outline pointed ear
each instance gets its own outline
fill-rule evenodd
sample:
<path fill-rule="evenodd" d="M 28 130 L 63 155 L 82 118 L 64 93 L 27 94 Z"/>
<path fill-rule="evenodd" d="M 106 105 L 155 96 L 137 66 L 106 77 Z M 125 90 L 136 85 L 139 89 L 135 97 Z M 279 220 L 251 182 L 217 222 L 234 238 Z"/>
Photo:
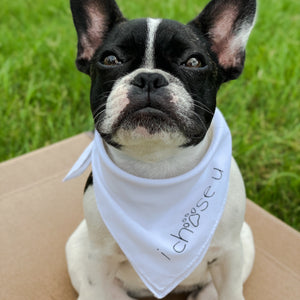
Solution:
<path fill-rule="evenodd" d="M 256 0 L 212 0 L 204 9 L 196 19 L 188 24 L 198 29 L 208 40 L 212 50 L 217 56 L 219 64 L 225 72 L 224 82 L 225 81 L 237 78 L 242 72 L 244 65 L 246 44 L 251 31 L 254 25 L 256 10 Z"/>
<path fill-rule="evenodd" d="M 114 0 L 70 0 L 74 24 L 77 32 L 78 40 L 78 49 L 76 63 L 77 68 L 84 73 L 89 74 L 89 70 L 90 62 L 97 49 L 102 43 L 106 35 L 114 24 L 121 22 L 125 20 L 116 3 Z"/>

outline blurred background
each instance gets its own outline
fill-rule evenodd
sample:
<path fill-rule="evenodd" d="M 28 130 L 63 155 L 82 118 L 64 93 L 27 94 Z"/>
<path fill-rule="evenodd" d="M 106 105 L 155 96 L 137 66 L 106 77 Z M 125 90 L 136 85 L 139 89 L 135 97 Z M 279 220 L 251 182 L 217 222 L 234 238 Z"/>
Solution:
<path fill-rule="evenodd" d="M 300 230 L 300 31 L 300 0 L 259 0 L 257 23 L 248 41 L 246 63 L 244 72 L 238 80 L 223 85 L 218 95 L 218 105 L 227 120 L 232 132 L 233 140 L 233 153 L 239 165 L 245 181 L 248 197 L 296 229 Z M 76 35 L 67 0 L 1 0 L 0 25 L 0 162 L 61 140 L 81 132 L 93 129 L 93 122 L 89 108 L 89 77 L 77 71 L 74 63 L 76 52 Z M 186 23 L 195 17 L 208 2 L 204 0 L 137 0 L 117 0 L 126 18 L 148 17 L 146 16 L 173 19 Z"/>

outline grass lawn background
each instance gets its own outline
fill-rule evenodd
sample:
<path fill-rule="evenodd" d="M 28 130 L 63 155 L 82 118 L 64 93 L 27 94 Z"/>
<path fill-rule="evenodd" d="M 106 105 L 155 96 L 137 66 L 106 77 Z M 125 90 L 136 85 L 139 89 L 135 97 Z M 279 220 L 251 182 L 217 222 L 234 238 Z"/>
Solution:
<path fill-rule="evenodd" d="M 229 124 L 233 137 L 233 152 L 243 174 L 247 190 L 248 197 L 296 229 L 300 230 L 300 65 L 300 32 L 299 28 L 300 16 L 300 0 L 260 0 L 257 23 L 248 43 L 245 70 L 240 78 L 223 86 L 218 94 L 218 104 Z M 75 69 L 76 37 L 67 0 L 1 0 L 0 25 L 0 162 L 93 128 L 93 123 L 89 109 L 89 78 Z M 129 18 L 150 16 L 176 19 L 182 22 L 187 22 L 196 16 L 207 2 L 203 0 L 194 1 L 162 0 L 119 0 L 118 2 L 125 15 Z"/>

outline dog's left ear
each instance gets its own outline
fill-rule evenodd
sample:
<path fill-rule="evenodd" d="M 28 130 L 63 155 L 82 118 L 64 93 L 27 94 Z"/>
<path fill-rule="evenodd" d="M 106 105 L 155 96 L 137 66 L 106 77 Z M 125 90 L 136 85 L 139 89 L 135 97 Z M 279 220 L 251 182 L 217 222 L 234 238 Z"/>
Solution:
<path fill-rule="evenodd" d="M 74 24 L 77 32 L 78 40 L 78 49 L 76 63 L 77 68 L 84 73 L 89 74 L 90 62 L 98 47 L 100 47 L 107 34 L 115 24 L 126 20 L 123 16 L 114 0 L 70 0 Z"/>
<path fill-rule="evenodd" d="M 199 16 L 189 23 L 188 25 L 192 26 L 201 32 L 209 41 L 211 49 L 217 56 L 219 64 L 224 71 L 224 81 L 235 79 L 241 74 L 244 66 L 246 44 L 251 31 L 254 25 L 256 10 L 256 0 L 212 0 L 204 9 Z"/>

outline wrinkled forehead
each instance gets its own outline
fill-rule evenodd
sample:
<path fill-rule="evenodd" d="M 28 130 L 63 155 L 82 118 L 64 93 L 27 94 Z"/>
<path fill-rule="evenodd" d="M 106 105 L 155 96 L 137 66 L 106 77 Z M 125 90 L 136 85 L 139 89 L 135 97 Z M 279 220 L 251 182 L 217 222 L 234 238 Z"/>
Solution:
<path fill-rule="evenodd" d="M 182 50 L 193 45 L 199 44 L 199 37 L 194 33 L 190 27 L 173 20 L 145 18 L 146 19 L 139 19 L 133 20 L 119 24 L 112 30 L 102 48 L 102 51 L 108 50 L 119 49 L 133 55 L 143 57 L 143 62 L 144 66 L 151 67 L 155 64 L 155 55 L 159 52 L 169 49 L 172 49 L 178 51 Z"/>

